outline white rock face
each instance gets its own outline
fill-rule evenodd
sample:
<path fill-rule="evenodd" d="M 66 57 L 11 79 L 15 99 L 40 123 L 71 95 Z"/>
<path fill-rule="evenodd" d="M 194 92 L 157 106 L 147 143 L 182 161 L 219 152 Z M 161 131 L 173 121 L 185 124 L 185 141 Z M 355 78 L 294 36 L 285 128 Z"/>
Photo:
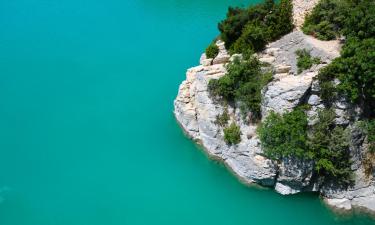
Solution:
<path fill-rule="evenodd" d="M 265 118 L 272 111 L 279 113 L 284 113 L 290 111 L 302 103 L 306 101 L 312 87 L 313 80 L 318 73 L 319 69 L 339 55 L 340 46 L 337 46 L 337 48 L 334 52 L 325 50 L 328 48 L 316 44 L 310 40 L 310 38 L 299 31 L 295 31 L 274 42 L 269 44 L 266 50 L 259 54 L 259 57 L 268 59 L 269 57 L 273 57 L 273 63 L 271 63 L 275 68 L 274 80 L 266 86 L 267 87 L 263 90 L 262 117 Z M 310 70 L 304 71 L 300 74 L 297 74 L 297 62 L 295 52 L 300 49 L 306 49 L 315 57 L 319 57 L 324 64 L 314 66 Z M 318 101 L 316 94 L 311 101 Z"/>
<path fill-rule="evenodd" d="M 244 183 L 256 183 L 266 186 L 274 187 L 278 193 L 285 195 L 306 191 L 320 192 L 325 199 L 327 204 L 340 209 L 349 210 L 355 207 L 363 208 L 375 213 L 375 182 L 373 177 L 368 178 L 365 174 L 362 162 L 365 153 L 363 136 L 354 125 L 356 109 L 352 109 L 347 100 L 341 99 L 334 104 L 334 108 L 337 114 L 336 123 L 347 125 L 351 132 L 351 145 L 350 150 L 353 162 L 352 168 L 355 174 L 355 180 L 354 185 L 344 190 L 334 185 L 322 184 L 313 179 L 313 162 L 293 159 L 284 159 L 278 164 L 264 157 L 256 131 L 258 125 L 245 122 L 238 109 L 229 104 L 228 109 L 231 121 L 235 121 L 239 126 L 242 134 L 240 143 L 233 146 L 225 144 L 223 129 L 214 123 L 216 117 L 224 112 L 224 107 L 220 104 L 213 101 L 207 89 L 209 79 L 217 79 L 226 74 L 226 64 L 235 57 L 230 57 L 224 47 L 224 43 L 219 41 L 219 55 L 214 59 L 206 59 L 205 55 L 202 55 L 199 66 L 191 68 L 186 72 L 186 80 L 180 85 L 179 92 L 174 103 L 174 113 L 178 121 L 189 136 L 200 143 L 210 156 L 224 162 L 231 171 Z M 262 115 L 264 119 L 272 111 L 283 113 L 290 111 L 300 104 L 308 104 L 312 107 L 307 113 L 310 125 L 316 123 L 316 116 L 320 110 L 325 108 L 319 95 L 320 88 L 318 82 L 314 79 L 321 68 L 332 61 L 335 57 L 339 56 L 340 45 L 325 46 L 298 31 L 295 31 L 268 45 L 264 52 L 258 54 L 259 58 L 274 68 L 273 80 L 262 90 Z M 310 50 L 312 56 L 321 58 L 322 64 L 314 66 L 310 69 L 297 74 L 295 50 L 304 48 Z"/>
<path fill-rule="evenodd" d="M 180 86 L 179 93 L 175 101 L 175 116 L 188 135 L 202 144 L 211 157 L 222 160 L 244 183 L 258 183 L 267 186 L 273 186 L 275 181 L 276 173 L 275 167 L 271 161 L 260 155 L 261 152 L 258 137 L 250 135 L 255 133 L 255 125 L 245 123 L 242 119 L 238 117 L 238 110 L 231 107 L 227 110 L 231 113 L 231 118 L 236 120 L 242 131 L 242 141 L 238 145 L 230 146 L 224 142 L 222 129 L 214 123 L 216 116 L 222 113 L 224 109 L 220 104 L 215 104 L 209 96 L 207 89 L 209 79 L 216 79 L 224 75 L 226 71 L 224 64 L 216 64 L 211 66 L 200 66 L 192 68 L 187 71 L 187 78 Z"/>
<path fill-rule="evenodd" d="M 352 207 L 350 200 L 344 198 L 342 199 L 328 199 L 327 197 L 326 202 L 326 203 L 335 207 L 336 208 L 346 210 L 350 210 Z"/>
<path fill-rule="evenodd" d="M 216 43 L 219 49 L 219 53 L 218 54 L 213 61 L 213 64 L 223 64 L 228 62 L 230 58 L 230 56 L 225 48 L 225 43 L 223 41 L 219 40 Z"/>
<path fill-rule="evenodd" d="M 266 88 L 264 95 L 262 107 L 262 117 L 266 118 L 270 111 L 273 111 L 281 114 L 285 112 L 290 111 L 300 104 L 307 92 L 311 86 L 312 80 L 317 74 L 316 72 L 312 72 L 299 76 L 290 75 L 282 77 L 278 80 L 270 83 Z"/>

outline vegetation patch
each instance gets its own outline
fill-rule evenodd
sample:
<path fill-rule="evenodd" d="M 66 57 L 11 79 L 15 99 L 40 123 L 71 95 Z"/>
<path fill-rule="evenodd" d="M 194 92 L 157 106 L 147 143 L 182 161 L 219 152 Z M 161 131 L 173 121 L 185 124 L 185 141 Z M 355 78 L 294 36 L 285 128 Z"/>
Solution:
<path fill-rule="evenodd" d="M 280 160 L 285 157 L 293 156 L 294 157 L 303 158 L 307 156 L 306 151 L 308 149 L 307 144 L 307 134 L 308 124 L 307 117 L 304 111 L 300 108 L 299 108 L 280 116 L 278 113 L 271 112 L 270 114 L 260 126 L 258 129 L 258 133 L 261 141 L 263 150 L 267 157 L 276 160 Z"/>
<path fill-rule="evenodd" d="M 278 4 L 273 0 L 265 0 L 264 3 L 253 5 L 247 8 L 231 7 L 228 10 L 226 19 L 219 23 L 218 27 L 220 32 L 221 32 L 220 37 L 225 43 L 227 48 L 233 53 L 242 53 L 250 49 L 254 51 L 262 50 L 268 42 L 273 41 L 288 33 L 293 30 L 292 8 L 293 8 L 291 0 L 280 0 Z"/>
<path fill-rule="evenodd" d="M 230 118 L 228 112 L 228 111 L 226 108 L 223 113 L 219 115 L 216 116 L 215 124 L 216 124 L 222 127 L 226 127 Z"/>
<path fill-rule="evenodd" d="M 364 118 L 371 118 L 375 117 L 375 82 L 375 55 L 375 1 L 371 0 L 322 0 L 307 17 L 303 26 L 303 31 L 320 39 L 325 40 L 330 40 L 343 35 L 346 39 L 340 57 L 335 59 L 330 65 L 320 71 L 318 77 L 321 89 L 321 98 L 325 101 L 326 105 L 330 105 L 338 96 L 343 96 L 349 99 L 353 103 L 364 109 Z"/>
<path fill-rule="evenodd" d="M 302 30 L 307 34 L 314 36 L 319 39 L 324 40 L 331 40 L 336 38 L 341 35 L 348 37 L 358 37 L 362 39 L 374 37 L 375 31 L 374 27 L 375 17 L 375 2 L 372 0 L 321 0 L 313 10 L 311 14 L 307 16 L 303 25 Z"/>
<path fill-rule="evenodd" d="M 318 122 L 312 127 L 312 131 L 309 137 L 309 151 L 315 163 L 315 170 L 320 177 L 324 178 L 324 181 L 329 182 L 333 181 L 343 185 L 349 185 L 353 181 L 349 148 L 349 134 L 344 128 L 335 125 L 334 120 L 336 116 L 334 110 L 330 109 L 319 111 L 318 116 Z"/>
<path fill-rule="evenodd" d="M 246 112 L 250 111 L 252 113 L 251 118 L 255 120 L 259 119 L 261 115 L 261 91 L 265 84 L 267 84 L 272 78 L 272 73 L 263 73 L 261 70 L 261 64 L 258 59 L 250 54 L 244 56 L 244 60 L 236 59 L 227 66 L 227 74 L 220 78 L 210 80 L 208 87 L 209 92 L 214 98 L 223 100 L 227 102 L 239 102 L 242 111 Z"/>
<path fill-rule="evenodd" d="M 241 139 L 241 132 L 239 126 L 238 126 L 234 123 L 231 124 L 231 125 L 225 128 L 224 129 L 224 139 L 226 143 L 232 145 L 232 144 L 236 144 L 240 143 Z"/>
<path fill-rule="evenodd" d="M 364 111 L 364 116 L 368 118 L 374 117 L 375 97 L 375 38 L 360 40 L 356 38 L 351 38 L 346 43 L 341 53 L 341 57 L 337 58 L 330 64 L 328 66 L 321 70 L 318 76 L 319 81 L 322 90 L 321 95 L 322 99 L 328 104 L 334 100 L 328 93 L 336 93 L 336 95 L 346 96 L 351 102 L 359 105 Z M 335 79 L 340 80 L 337 85 L 333 84 Z"/>
<path fill-rule="evenodd" d="M 362 127 L 364 132 L 367 136 L 367 140 L 369 148 L 370 149 L 368 149 L 370 153 L 374 153 L 375 155 L 375 119 L 371 119 L 371 120 L 362 121 L 361 126 Z"/>
<path fill-rule="evenodd" d="M 304 71 L 305 70 L 310 69 L 313 65 L 321 63 L 320 62 L 320 58 L 316 57 L 312 57 L 309 51 L 305 49 L 300 49 L 295 52 L 297 56 L 297 61 L 298 73 L 300 73 Z"/>
<path fill-rule="evenodd" d="M 324 110 L 318 113 L 318 122 L 312 127 L 311 132 L 308 132 L 308 120 L 303 108 L 297 108 L 292 111 L 281 115 L 272 112 L 265 120 L 258 129 L 258 133 L 266 156 L 274 160 L 281 160 L 286 157 L 292 157 L 302 159 L 310 159 L 314 161 L 314 170 L 324 182 L 335 182 L 340 184 L 347 185 L 352 181 L 352 172 L 350 168 L 351 164 L 349 150 L 348 134 L 343 128 L 334 124 L 335 113 L 331 110 Z"/>
<path fill-rule="evenodd" d="M 218 47 L 217 46 L 213 41 L 206 49 L 205 52 L 207 58 L 214 58 L 218 55 L 219 51 Z"/>

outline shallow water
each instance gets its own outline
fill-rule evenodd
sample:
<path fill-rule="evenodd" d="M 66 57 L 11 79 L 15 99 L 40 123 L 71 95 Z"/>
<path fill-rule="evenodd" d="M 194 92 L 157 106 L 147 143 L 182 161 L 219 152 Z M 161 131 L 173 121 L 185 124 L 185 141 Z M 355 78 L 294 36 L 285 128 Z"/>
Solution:
<path fill-rule="evenodd" d="M 230 4 L 244 4 L 250 1 L 208 0 L 125 0 L 1 0 L 0 6 L 0 225 L 66 225 L 127 224 L 131 225 L 206 224 L 224 225 L 277 224 L 284 225 L 374 224 L 368 217 L 361 215 L 337 216 L 324 206 L 319 198 L 313 195 L 281 196 L 268 189 L 248 188 L 241 184 L 221 165 L 210 160 L 193 142 L 186 138 L 173 117 L 173 100 L 177 93 L 179 83 L 184 79 L 186 69 L 196 64 L 202 51 L 217 33 L 216 25 Z"/>

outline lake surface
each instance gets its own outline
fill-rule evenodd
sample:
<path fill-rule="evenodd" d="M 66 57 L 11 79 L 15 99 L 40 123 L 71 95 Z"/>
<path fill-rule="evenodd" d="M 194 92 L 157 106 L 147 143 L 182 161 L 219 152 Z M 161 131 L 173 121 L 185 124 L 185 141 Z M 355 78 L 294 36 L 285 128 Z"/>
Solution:
<path fill-rule="evenodd" d="M 0 0 L 0 221 L 0 225 L 168 225 L 271 225 L 290 225 L 375 224 L 368 217 L 358 214 L 341 217 L 334 214 L 315 195 L 280 196 L 271 190 L 246 187 L 238 182 L 221 164 L 212 161 L 190 140 L 186 138 L 173 117 L 173 100 L 187 68 L 197 64 L 202 51 L 217 34 L 217 22 L 224 17 L 227 7 L 231 4 L 246 4 L 250 1 L 206 0 Z"/>

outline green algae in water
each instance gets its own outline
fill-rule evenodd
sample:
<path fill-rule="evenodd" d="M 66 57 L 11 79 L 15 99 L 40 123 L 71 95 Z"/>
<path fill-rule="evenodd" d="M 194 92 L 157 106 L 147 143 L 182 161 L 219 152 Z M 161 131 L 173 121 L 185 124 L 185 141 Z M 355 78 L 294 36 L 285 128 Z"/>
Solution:
<path fill-rule="evenodd" d="M 279 224 L 292 225 L 373 224 L 373 220 L 361 214 L 340 216 L 327 209 L 316 195 L 280 196 L 272 190 L 246 187 L 239 182 L 222 165 L 210 160 L 194 143 L 183 135 L 172 114 L 173 102 L 179 84 L 185 77 L 186 68 L 197 64 L 200 54 L 217 34 L 216 26 L 218 21 L 224 17 L 227 7 L 234 4 L 241 5 L 250 2 L 222 0 L 217 1 L 127 0 L 92 1 L 80 0 L 15 0 L 0 2 L 0 151 L 0 197 L 0 225 L 30 225 L 127 224 L 132 225 L 159 224 L 164 225 L 173 224 L 258 225 Z"/>

